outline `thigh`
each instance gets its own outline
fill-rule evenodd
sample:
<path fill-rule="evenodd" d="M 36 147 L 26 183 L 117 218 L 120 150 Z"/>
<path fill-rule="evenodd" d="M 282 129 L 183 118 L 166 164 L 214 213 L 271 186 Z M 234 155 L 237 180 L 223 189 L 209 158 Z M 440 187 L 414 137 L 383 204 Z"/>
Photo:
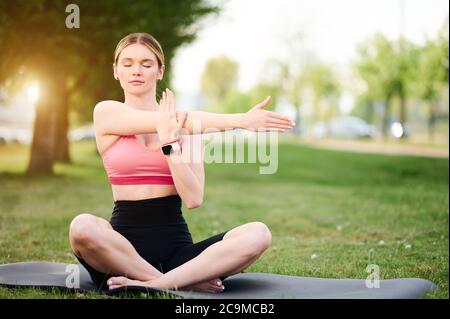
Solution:
<path fill-rule="evenodd" d="M 88 213 L 83 213 L 76 216 L 72 221 L 70 225 L 69 234 L 69 240 L 73 251 L 76 256 L 81 256 L 78 250 L 78 247 L 76 239 L 77 234 L 81 230 L 85 231 L 88 230 L 90 235 L 95 236 L 98 232 L 106 229 L 113 230 L 112 226 L 108 221 L 104 219 Z"/>
<path fill-rule="evenodd" d="M 252 232 L 252 231 L 259 222 L 248 222 L 250 223 L 243 224 L 233 228 L 227 232 L 226 233 L 224 237 L 224 239 L 230 238 L 242 235 L 246 235 Z"/>
<path fill-rule="evenodd" d="M 219 242 L 219 241 L 223 240 L 224 236 L 227 232 L 223 232 L 213 236 L 197 243 L 184 246 L 175 251 L 175 252 L 164 264 L 164 272 L 167 272 L 181 265 L 197 256 L 207 248 L 215 243 Z"/>

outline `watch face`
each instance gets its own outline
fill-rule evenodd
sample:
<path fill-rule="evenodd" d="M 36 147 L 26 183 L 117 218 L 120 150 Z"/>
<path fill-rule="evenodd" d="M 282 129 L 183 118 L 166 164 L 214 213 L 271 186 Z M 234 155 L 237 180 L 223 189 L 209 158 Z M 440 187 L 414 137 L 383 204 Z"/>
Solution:
<path fill-rule="evenodd" d="M 164 155 L 166 155 L 170 154 L 172 149 L 172 145 L 168 144 L 170 145 L 166 145 L 162 146 L 162 151 Z"/>

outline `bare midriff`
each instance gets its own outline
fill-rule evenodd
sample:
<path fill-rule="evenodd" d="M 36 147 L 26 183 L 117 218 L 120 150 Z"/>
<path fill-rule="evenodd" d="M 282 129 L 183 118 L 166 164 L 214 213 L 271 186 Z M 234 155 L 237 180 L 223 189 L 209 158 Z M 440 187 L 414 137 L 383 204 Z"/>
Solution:
<path fill-rule="evenodd" d="M 114 200 L 138 200 L 169 196 L 178 194 L 174 185 L 111 185 L 112 187 L 113 196 Z"/>

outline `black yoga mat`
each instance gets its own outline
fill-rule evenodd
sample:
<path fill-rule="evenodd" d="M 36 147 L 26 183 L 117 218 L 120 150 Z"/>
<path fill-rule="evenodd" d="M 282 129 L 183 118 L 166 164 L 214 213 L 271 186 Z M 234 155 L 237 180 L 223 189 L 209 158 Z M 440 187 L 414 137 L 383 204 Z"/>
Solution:
<path fill-rule="evenodd" d="M 251 272 L 237 274 L 224 280 L 225 291 L 217 294 L 188 291 L 163 290 L 151 288 L 128 286 L 100 292 L 112 295 L 124 295 L 124 293 L 145 292 L 160 297 L 159 293 L 176 297 L 190 298 L 239 299 L 337 299 L 403 299 L 422 298 L 427 292 L 437 289 L 435 285 L 427 280 L 415 278 L 389 279 L 379 281 L 379 287 L 368 288 L 365 279 L 332 279 L 294 276 L 266 273 Z M 52 287 L 77 291 L 100 291 L 94 284 L 85 268 L 79 264 L 70 264 L 46 262 L 23 262 L 0 265 L 0 285 L 12 288 L 25 287 L 34 287 L 47 288 Z"/>

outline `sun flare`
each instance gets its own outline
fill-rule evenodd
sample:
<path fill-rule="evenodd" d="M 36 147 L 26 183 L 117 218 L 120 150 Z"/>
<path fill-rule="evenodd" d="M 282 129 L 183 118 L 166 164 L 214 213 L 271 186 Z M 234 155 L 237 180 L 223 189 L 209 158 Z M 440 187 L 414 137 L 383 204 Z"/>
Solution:
<path fill-rule="evenodd" d="M 28 98 L 31 103 L 36 103 L 39 97 L 39 86 L 36 84 L 32 84 L 27 87 L 26 91 Z"/>

